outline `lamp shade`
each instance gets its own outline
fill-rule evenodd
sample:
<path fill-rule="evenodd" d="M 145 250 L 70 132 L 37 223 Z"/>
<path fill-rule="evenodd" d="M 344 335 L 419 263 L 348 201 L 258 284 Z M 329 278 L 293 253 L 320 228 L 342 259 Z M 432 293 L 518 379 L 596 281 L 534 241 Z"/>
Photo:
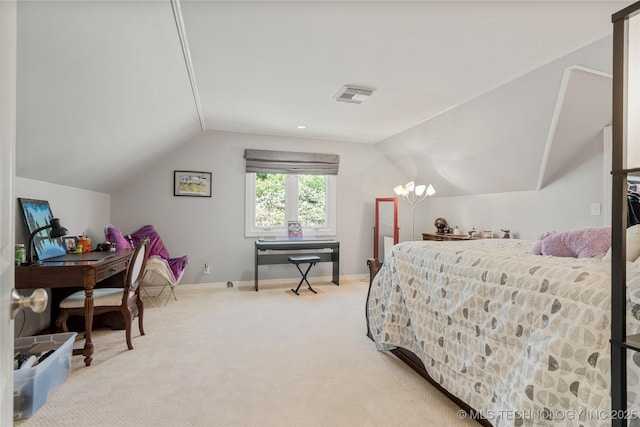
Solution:
<path fill-rule="evenodd" d="M 52 228 L 49 234 L 51 238 L 56 238 L 64 236 L 68 234 L 68 230 L 60 224 L 60 219 L 56 218 L 52 218 L 50 222 Z"/>
<path fill-rule="evenodd" d="M 434 187 L 430 184 L 429 185 L 426 190 L 426 192 L 427 196 L 431 196 L 436 193 L 436 191 Z"/>

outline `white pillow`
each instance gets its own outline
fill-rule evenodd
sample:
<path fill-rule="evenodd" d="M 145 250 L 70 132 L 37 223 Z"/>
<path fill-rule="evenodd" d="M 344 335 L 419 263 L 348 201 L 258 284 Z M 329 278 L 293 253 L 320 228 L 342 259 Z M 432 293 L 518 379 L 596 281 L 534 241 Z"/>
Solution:
<path fill-rule="evenodd" d="M 626 282 L 627 288 L 627 294 L 633 304 L 640 304 L 640 258 L 632 263 L 627 269 L 627 278 Z"/>
<path fill-rule="evenodd" d="M 640 256 L 640 224 L 637 224 L 626 229 L 626 260 L 632 262 L 637 260 Z M 611 249 L 610 247 L 605 255 L 602 259 L 606 260 L 611 259 Z"/>

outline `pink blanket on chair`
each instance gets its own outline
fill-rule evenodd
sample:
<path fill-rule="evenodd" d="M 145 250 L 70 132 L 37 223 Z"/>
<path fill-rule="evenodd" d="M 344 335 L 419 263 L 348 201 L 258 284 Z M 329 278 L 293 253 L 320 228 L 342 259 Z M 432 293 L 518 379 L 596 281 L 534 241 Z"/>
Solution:
<path fill-rule="evenodd" d="M 167 262 L 176 282 L 180 279 L 188 263 L 188 255 L 171 258 L 162 240 L 153 225 L 145 225 L 132 233 L 124 237 L 118 229 L 112 226 L 105 227 L 105 237 L 107 241 L 115 244 L 117 249 L 124 248 L 131 248 L 136 246 L 141 239 L 145 238 L 149 238 L 150 244 L 150 249 L 149 256 L 156 256 L 163 259 Z"/>

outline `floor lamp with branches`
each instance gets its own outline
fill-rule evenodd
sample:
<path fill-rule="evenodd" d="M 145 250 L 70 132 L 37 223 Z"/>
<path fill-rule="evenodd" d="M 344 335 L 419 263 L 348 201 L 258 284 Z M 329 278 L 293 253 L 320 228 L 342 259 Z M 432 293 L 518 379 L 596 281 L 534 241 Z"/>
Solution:
<path fill-rule="evenodd" d="M 394 188 L 394 192 L 405 200 L 411 205 L 412 213 L 412 231 L 411 240 L 414 240 L 415 236 L 415 205 L 420 202 L 431 196 L 436 192 L 434 188 L 431 184 L 427 185 L 417 185 L 416 187 L 414 180 L 404 185 L 399 185 Z"/>

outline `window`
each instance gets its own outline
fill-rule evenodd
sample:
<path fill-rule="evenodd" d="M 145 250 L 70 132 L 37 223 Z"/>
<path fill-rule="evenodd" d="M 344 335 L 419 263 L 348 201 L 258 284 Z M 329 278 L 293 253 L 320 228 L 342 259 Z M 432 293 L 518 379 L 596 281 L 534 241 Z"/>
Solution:
<path fill-rule="evenodd" d="M 274 236 L 283 237 L 287 235 L 287 221 L 299 221 L 303 227 L 303 237 L 330 235 L 336 235 L 336 205 L 335 201 L 336 175 L 317 175 L 270 173 L 258 172 L 246 174 L 246 202 L 247 210 L 245 231 L 247 236 Z"/>
<path fill-rule="evenodd" d="M 244 156 L 246 163 L 246 219 L 245 232 L 246 236 L 263 236 L 284 237 L 288 235 L 288 221 L 301 222 L 303 237 L 327 236 L 336 235 L 336 177 L 339 167 L 339 156 L 335 154 L 245 149 Z"/>

